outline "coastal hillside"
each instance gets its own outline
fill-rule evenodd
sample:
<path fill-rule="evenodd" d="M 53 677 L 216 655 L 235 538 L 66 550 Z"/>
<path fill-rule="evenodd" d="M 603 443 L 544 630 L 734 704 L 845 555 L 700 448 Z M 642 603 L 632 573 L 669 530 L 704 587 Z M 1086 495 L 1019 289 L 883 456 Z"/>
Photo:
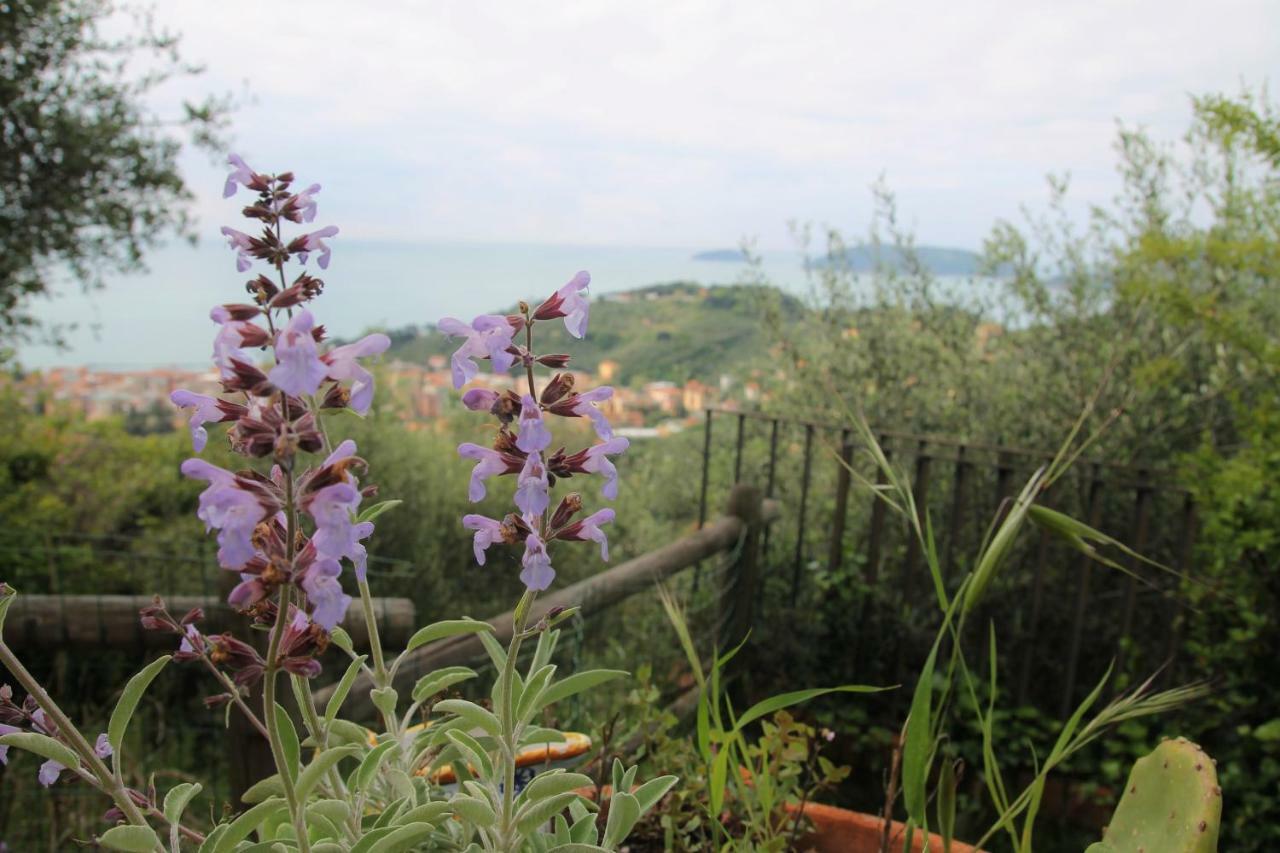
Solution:
<path fill-rule="evenodd" d="M 587 338 L 571 343 L 560 321 L 537 326 L 536 350 L 542 353 L 573 352 L 573 368 L 600 374 L 600 363 L 613 362 L 612 381 L 618 384 L 632 384 L 658 380 L 715 382 L 722 374 L 740 374 L 743 368 L 762 359 L 761 316 L 767 305 L 780 305 L 784 316 L 799 317 L 804 309 L 800 300 L 769 287 L 741 285 L 701 285 L 679 281 L 625 292 L 594 296 Z M 436 355 L 449 356 L 459 345 L 430 326 L 415 325 L 387 331 L 393 342 L 387 357 L 421 364 Z M 509 306 L 498 311 L 508 314 L 516 309 Z"/>

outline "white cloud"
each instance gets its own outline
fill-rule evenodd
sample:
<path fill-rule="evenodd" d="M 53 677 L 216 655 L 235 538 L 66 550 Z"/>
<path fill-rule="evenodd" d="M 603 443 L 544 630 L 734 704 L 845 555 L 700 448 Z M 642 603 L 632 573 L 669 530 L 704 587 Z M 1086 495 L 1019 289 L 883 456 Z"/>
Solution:
<path fill-rule="evenodd" d="M 236 88 L 246 79 L 258 102 L 236 116 L 238 145 L 261 168 L 289 167 L 324 182 L 327 207 L 352 235 L 619 244 L 724 245 L 752 233 L 773 245 L 785 243 L 786 219 L 828 219 L 857 230 L 866 224 L 867 184 L 885 171 L 925 241 L 977 245 L 993 218 L 1041 198 L 1043 173 L 1071 169 L 1084 201 L 1102 201 L 1115 186 L 1108 176 L 1116 117 L 1172 135 L 1186 125 L 1189 94 L 1261 82 L 1279 66 L 1274 36 L 1280 29 L 1280 4 L 1265 0 L 1215 3 L 1169 2 L 719 2 L 351 2 L 235 3 L 175 2 L 160 8 L 161 19 L 184 34 L 186 55 L 209 66 L 201 86 Z M 200 203 L 208 221 L 223 217 L 216 171 L 192 159 L 192 175 L 211 189 Z"/>

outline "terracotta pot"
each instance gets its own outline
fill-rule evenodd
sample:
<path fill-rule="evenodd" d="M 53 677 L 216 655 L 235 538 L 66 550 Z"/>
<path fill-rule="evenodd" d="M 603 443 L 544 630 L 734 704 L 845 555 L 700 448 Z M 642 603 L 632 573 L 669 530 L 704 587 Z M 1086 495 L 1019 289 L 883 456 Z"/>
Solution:
<path fill-rule="evenodd" d="M 878 853 L 883 833 L 883 821 L 880 817 L 815 803 L 805 804 L 804 813 L 814 824 L 814 831 L 800 844 L 801 850 L 810 850 L 816 853 Z M 913 839 L 912 853 L 940 853 L 944 850 L 942 840 L 938 835 L 931 835 L 926 849 L 924 835 L 917 831 Z M 890 851 L 901 851 L 905 828 L 901 822 L 893 822 Z M 972 846 L 953 840 L 950 853 L 978 853 Z"/>

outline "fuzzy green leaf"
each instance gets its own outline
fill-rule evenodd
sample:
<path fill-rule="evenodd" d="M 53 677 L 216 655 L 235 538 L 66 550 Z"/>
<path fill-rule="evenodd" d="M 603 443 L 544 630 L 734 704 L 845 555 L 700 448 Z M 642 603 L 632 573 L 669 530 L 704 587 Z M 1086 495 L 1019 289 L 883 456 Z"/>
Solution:
<path fill-rule="evenodd" d="M 326 728 L 332 723 L 351 689 L 367 656 L 362 655 L 352 660 L 352 661 L 326 704 L 324 716 L 324 723 Z"/>
<path fill-rule="evenodd" d="M 499 721 L 493 713 L 470 701 L 458 699 L 447 699 L 435 704 L 433 710 L 437 712 L 454 714 L 463 719 L 470 725 L 479 728 L 487 734 L 496 738 L 500 736 L 501 727 Z"/>
<path fill-rule="evenodd" d="M 456 796 L 448 802 L 455 813 L 476 826 L 486 828 L 493 826 L 496 822 L 497 818 L 495 811 L 489 803 L 477 797 L 465 796 Z"/>
<path fill-rule="evenodd" d="M 401 826 L 379 840 L 369 848 L 369 853 L 403 853 L 413 848 L 433 832 L 435 828 L 428 824 L 418 824 Z"/>
<path fill-rule="evenodd" d="M 449 637 L 467 634 L 484 633 L 491 633 L 494 629 L 490 624 L 475 620 L 466 619 L 440 621 L 424 627 L 413 634 L 405 648 L 405 654 L 426 644 Z"/>
<path fill-rule="evenodd" d="M 9 608 L 17 596 L 16 591 L 0 596 L 0 638 L 2 638 L 5 618 Z"/>
<path fill-rule="evenodd" d="M 296 729 L 287 711 L 277 702 L 275 708 L 275 724 L 277 739 L 282 751 L 285 766 L 277 769 L 287 774 L 291 780 L 296 780 L 299 772 L 300 764 L 300 743 Z"/>
<path fill-rule="evenodd" d="M 81 764 L 76 753 L 61 742 L 45 735 L 32 732 L 19 732 L 0 736 L 0 745 L 15 747 L 34 753 L 46 759 L 52 760 L 66 767 L 77 767 Z"/>
<path fill-rule="evenodd" d="M 165 817 L 172 825 L 179 822 L 183 813 L 192 799 L 200 793 L 202 786 L 197 783 L 181 783 L 170 789 L 165 796 L 162 810 Z"/>
<path fill-rule="evenodd" d="M 535 711 L 548 707 L 562 700 L 578 693 L 619 678 L 629 677 L 629 673 L 625 671 L 599 669 L 576 673 L 550 686 L 534 706 Z"/>
<path fill-rule="evenodd" d="M 413 702 L 419 702 L 456 684 L 478 676 L 475 671 L 465 666 L 450 666 L 435 671 L 424 676 L 417 681 L 412 692 L 412 698 Z"/>
<path fill-rule="evenodd" d="M 213 849 L 213 853 L 230 853 L 258 827 L 278 811 L 287 807 L 282 798 L 272 798 L 250 808 L 232 821 L 222 833 Z"/>
<path fill-rule="evenodd" d="M 379 768 L 391 751 L 398 748 L 398 744 L 393 740 L 378 745 L 365 756 L 356 772 L 355 783 L 356 790 L 362 792 L 367 791 Z"/>
<path fill-rule="evenodd" d="M 603 842 L 606 849 L 615 847 L 625 840 L 643 813 L 636 797 L 625 791 L 614 791 L 610 801 L 607 822 Z"/>
<path fill-rule="evenodd" d="M 122 694 L 111 715 L 107 730 L 108 740 L 115 754 L 115 761 L 118 762 L 124 736 L 128 725 L 146 688 L 170 660 L 170 656 L 165 655 L 148 664 L 143 670 L 133 676 L 126 685 Z"/>
<path fill-rule="evenodd" d="M 404 501 L 397 499 L 391 499 L 382 501 L 372 505 L 361 511 L 357 518 L 358 523 L 373 521 L 387 511 L 401 505 Z"/>
<path fill-rule="evenodd" d="M 678 777 L 671 775 L 666 775 L 651 780 L 643 784 L 633 793 L 641 808 L 642 813 L 647 812 L 662 799 L 665 795 L 678 781 Z"/>
<path fill-rule="evenodd" d="M 110 850 L 123 851 L 127 853 L 147 853 L 156 849 L 160 845 L 160 841 L 155 831 L 150 826 L 134 825 L 120 825 L 107 830 L 99 839 L 102 846 Z"/>

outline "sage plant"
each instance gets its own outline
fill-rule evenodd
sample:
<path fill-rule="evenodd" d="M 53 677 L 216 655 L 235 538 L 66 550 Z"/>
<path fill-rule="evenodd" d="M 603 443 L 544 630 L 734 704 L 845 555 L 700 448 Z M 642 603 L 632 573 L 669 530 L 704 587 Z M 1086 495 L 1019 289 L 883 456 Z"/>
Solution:
<path fill-rule="evenodd" d="M 481 500 L 489 477 L 516 475 L 515 509 L 500 520 L 467 514 L 479 564 L 492 546 L 520 547 L 524 585 L 506 650 L 495 641 L 493 625 L 468 618 L 442 621 L 417 630 L 400 656 L 387 663 L 379 637 L 367 574 L 367 545 L 378 516 L 399 502 L 368 503 L 377 491 L 353 440 L 331 441 L 325 419 L 344 408 L 365 416 L 373 400 L 374 378 L 363 360 L 386 351 L 390 339 L 377 333 L 350 344 L 331 347 L 311 308 L 326 286 L 307 263 L 328 269 L 336 226 L 286 234 L 316 219 L 318 183 L 297 192 L 292 173 L 261 174 L 232 154 L 225 196 L 247 189 L 253 198 L 241 211 L 257 232 L 222 227 L 239 273 L 257 272 L 246 284 L 247 301 L 215 305 L 212 356 L 224 393 L 217 397 L 176 390 L 171 400 L 188 413 L 192 445 L 197 455 L 209 445 L 209 424 L 227 424 L 226 443 L 246 464 L 233 472 L 194 455 L 180 465 L 183 475 L 204 483 L 196 513 L 216 539 L 218 564 L 233 575 L 228 605 L 268 631 L 265 652 L 233 633 L 205 634 L 200 608 L 175 618 L 159 598 L 140 612 L 143 628 L 173 634 L 176 650 L 153 661 L 127 683 L 105 731 L 91 744 L 3 642 L 3 618 L 17 593 L 0 583 L 0 660 L 28 695 L 18 703 L 10 685 L 0 685 L 0 764 L 13 746 L 42 756 L 41 783 L 77 778 L 103 791 L 113 802 L 97 844 L 107 849 L 133 851 L 293 850 L 307 852 L 434 850 L 487 851 L 616 850 L 637 821 L 677 781 L 668 775 L 637 786 L 634 772 L 615 765 L 615 789 L 603 833 L 596 825 L 595 805 L 578 793 L 592 780 L 560 768 L 539 771 L 522 787 L 515 773 L 522 754 L 565 740 L 562 734 L 533 723 L 551 704 L 626 673 L 612 671 L 581 672 L 556 681 L 553 657 L 560 622 L 575 615 L 573 609 L 548 611 L 530 625 L 535 598 L 555 580 L 552 552 L 564 542 L 593 541 L 607 560 L 609 507 L 578 518 L 585 503 L 579 492 L 566 493 L 551 511 L 554 486 L 577 475 L 600 475 L 602 498 L 616 499 L 619 479 L 611 458 L 627 448 L 595 405 L 609 398 L 611 388 L 575 391 L 572 374 L 557 371 L 539 390 L 534 366 L 565 369 L 569 356 L 535 354 L 534 325 L 561 317 L 573 336 L 586 334 L 588 274 L 582 272 L 533 311 L 440 322 L 441 331 L 465 338 L 451 365 L 458 387 L 476 376 L 482 359 L 499 372 L 523 368 L 522 391 L 469 390 L 463 402 L 498 419 L 497 439 L 488 447 L 464 443 L 459 454 L 476 461 L 468 496 Z M 200 665 L 218 684 L 205 703 L 242 714 L 269 743 L 277 772 L 244 793 L 247 810 L 203 832 L 183 816 L 202 786 L 184 782 L 160 794 L 126 787 L 122 759 L 125 731 L 144 691 L 171 660 Z M 467 667 L 448 667 L 419 677 L 403 710 L 397 679 L 406 657 L 434 641 L 467 634 L 479 635 L 498 672 L 490 709 L 444 692 L 478 675 Z M 587 417 L 600 440 L 571 453 L 554 445 L 549 420 Z M 351 659 L 321 705 L 311 687 L 331 646 Z M 357 654 L 342 625 L 355 587 L 369 638 L 369 655 Z M 372 730 L 337 716 L 355 690 L 366 691 L 380 723 Z M 277 700 L 281 678 L 293 689 L 304 732 Z M 524 642 L 537 641 L 526 674 L 517 671 Z M 462 783 L 451 791 L 440 782 L 446 768 Z M 433 717 L 426 725 L 411 725 L 416 715 Z M 260 707 L 250 690 L 261 684 Z"/>

